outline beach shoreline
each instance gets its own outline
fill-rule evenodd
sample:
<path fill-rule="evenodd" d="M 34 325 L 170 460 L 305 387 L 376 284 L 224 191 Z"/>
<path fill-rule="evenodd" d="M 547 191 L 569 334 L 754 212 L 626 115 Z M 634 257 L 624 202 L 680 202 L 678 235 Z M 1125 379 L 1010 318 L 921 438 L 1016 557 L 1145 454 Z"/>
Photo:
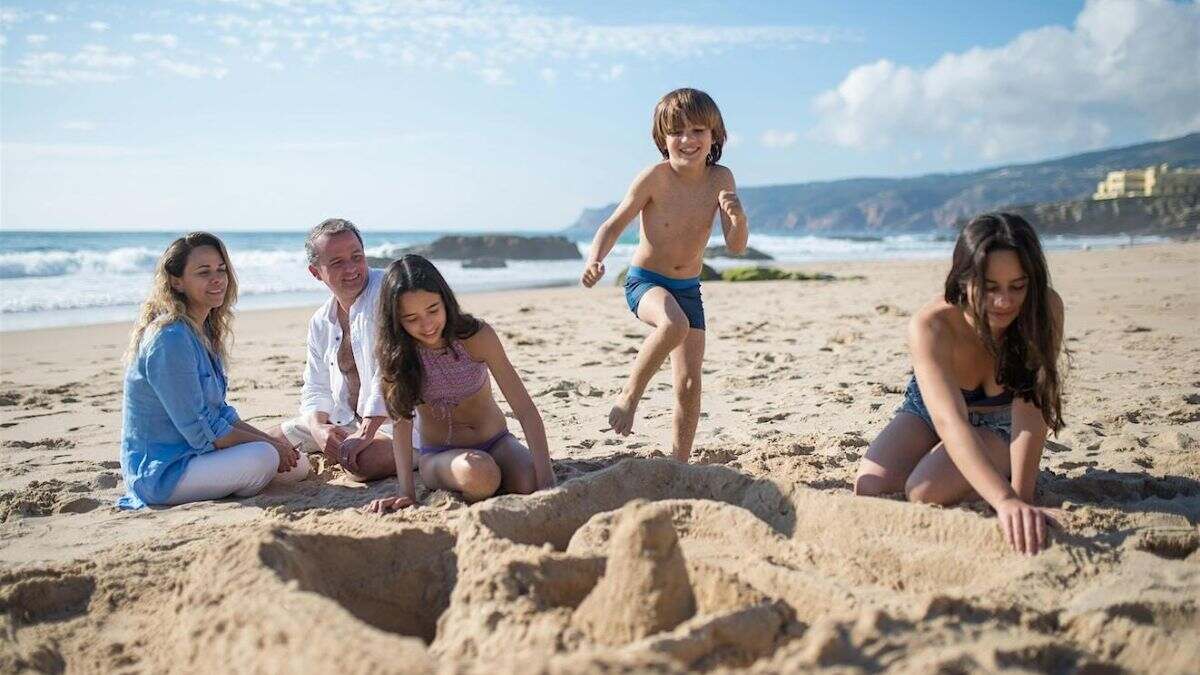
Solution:
<path fill-rule="evenodd" d="M 1065 430 L 1049 444 L 1041 464 L 1039 500 L 1063 510 L 1063 528 L 1046 554 L 1026 560 L 1005 550 L 989 509 L 978 503 L 945 509 L 850 495 L 857 460 L 897 407 L 909 368 L 904 331 L 911 313 L 939 294 L 949 259 L 785 265 L 789 269 L 834 273 L 837 281 L 704 283 L 708 326 L 702 413 L 692 468 L 668 462 L 672 395 L 667 371 L 652 379 L 630 438 L 606 435 L 606 415 L 647 330 L 631 315 L 611 272 L 594 290 L 575 286 L 461 294 L 461 305 L 495 327 L 545 421 L 560 489 L 527 497 L 500 497 L 469 507 L 449 494 L 418 488 L 422 507 L 380 518 L 357 508 L 396 489 L 394 478 L 363 486 L 332 467 L 294 488 L 271 488 L 258 497 L 131 512 L 118 512 L 122 373 L 129 323 L 0 332 L 0 594 L 24 612 L 0 647 L 22 655 L 49 648 L 71 669 L 113 669 L 126 657 L 141 670 L 217 667 L 199 643 L 241 650 L 250 664 L 315 670 L 336 665 L 337 643 L 321 630 L 301 644 L 278 637 L 290 620 L 317 630 L 315 617 L 361 638 L 364 669 L 385 668 L 396 653 L 416 664 L 515 670 L 517 662 L 576 673 L 600 666 L 685 670 L 705 664 L 770 672 L 867 662 L 882 668 L 925 670 L 956 662 L 974 668 L 1110 665 L 1136 671 L 1184 672 L 1200 655 L 1192 637 L 1200 621 L 1193 599 L 1200 590 L 1200 286 L 1200 242 L 1047 254 L 1054 285 L 1064 299 L 1071 366 L 1066 379 Z M 617 558 L 622 523 L 661 522 L 672 522 L 695 597 L 695 616 L 671 633 L 603 648 L 584 598 Z M 310 307 L 240 311 L 235 322 L 228 398 L 246 420 L 265 428 L 296 413 Z M 181 644 L 158 653 L 129 637 L 141 629 Z M 399 595 L 375 608 L 361 593 L 425 596 L 433 618 Z M 353 572 L 343 582 L 324 575 L 340 566 Z M 395 572 L 396 590 L 373 580 Z M 193 629 L 205 639 L 169 637 Z"/>

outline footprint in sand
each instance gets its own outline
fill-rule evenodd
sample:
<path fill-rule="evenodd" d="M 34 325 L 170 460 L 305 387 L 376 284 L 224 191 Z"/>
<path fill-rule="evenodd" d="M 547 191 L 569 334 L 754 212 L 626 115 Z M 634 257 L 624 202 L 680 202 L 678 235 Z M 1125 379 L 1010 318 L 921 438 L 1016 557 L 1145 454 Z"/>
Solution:
<path fill-rule="evenodd" d="M 68 439 L 50 437 L 35 441 L 15 440 L 5 441 L 2 446 L 11 448 L 28 449 L 38 447 L 57 450 L 75 448 L 75 442 Z"/>
<path fill-rule="evenodd" d="M 82 494 L 92 490 L 90 485 L 76 481 L 66 482 L 55 479 L 45 481 L 32 481 L 24 489 L 0 493 L 0 522 L 6 522 L 15 517 L 22 516 L 43 516 L 59 513 L 86 513 L 100 506 L 101 502 L 95 498 Z"/>

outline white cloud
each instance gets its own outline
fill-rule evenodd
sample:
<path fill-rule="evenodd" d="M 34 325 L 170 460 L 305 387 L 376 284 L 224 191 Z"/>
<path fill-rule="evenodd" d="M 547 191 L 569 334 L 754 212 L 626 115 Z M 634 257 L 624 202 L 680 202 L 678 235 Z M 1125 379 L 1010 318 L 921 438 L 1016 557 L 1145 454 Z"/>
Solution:
<path fill-rule="evenodd" d="M 84 45 L 76 55 L 72 57 L 72 62 L 88 68 L 101 70 L 106 69 L 128 69 L 136 63 L 136 58 L 128 54 L 114 52 L 104 45 Z"/>
<path fill-rule="evenodd" d="M 799 135 L 796 131 L 788 131 L 769 129 L 762 134 L 760 138 L 761 144 L 765 147 L 774 149 L 785 148 L 793 145 L 798 141 Z"/>
<path fill-rule="evenodd" d="M 76 83 L 109 83 L 128 77 L 128 71 L 136 62 L 135 58 L 127 54 L 114 52 L 101 45 L 86 45 L 73 55 L 50 51 L 38 51 L 26 53 L 11 67 L 7 66 L 0 70 L 0 79 L 7 82 L 45 86 Z"/>
<path fill-rule="evenodd" d="M 6 29 L 26 19 L 27 15 L 22 12 L 10 8 L 0 7 L 0 29 Z"/>
<path fill-rule="evenodd" d="M 502 85 L 508 85 L 514 82 L 505 72 L 502 68 L 494 67 L 485 67 L 480 69 L 479 74 L 488 84 L 497 86 Z"/>
<path fill-rule="evenodd" d="M 51 13 L 43 14 L 43 18 L 44 22 L 53 24 L 59 22 L 61 18 L 59 15 Z"/>
<path fill-rule="evenodd" d="M 625 68 L 623 64 L 617 64 L 610 67 L 608 70 L 601 73 L 599 78 L 603 81 L 610 82 L 617 80 L 623 75 Z"/>
<path fill-rule="evenodd" d="M 220 38 L 221 43 L 231 47 L 236 47 L 241 45 L 241 41 L 238 37 L 229 35 L 225 35 Z"/>
<path fill-rule="evenodd" d="M 740 146 L 742 142 L 742 138 L 740 134 L 727 130 L 726 142 L 722 150 L 726 150 Z"/>
<path fill-rule="evenodd" d="M 169 49 L 174 49 L 178 44 L 178 37 L 173 34 L 162 34 L 136 33 L 132 35 L 133 42 L 154 44 Z"/>
<path fill-rule="evenodd" d="M 1045 154 L 1048 148 L 1067 150 L 1100 147 L 1110 140 L 1114 128 L 1131 126 L 1162 138 L 1200 128 L 1200 56 L 1195 37 L 1200 34 L 1200 3 L 1178 3 L 1167 0 L 1089 0 L 1071 28 L 1051 26 L 1026 31 L 1000 47 L 945 54 L 929 68 L 914 68 L 883 60 L 853 69 L 836 88 L 820 94 L 813 103 L 820 120 L 813 136 L 842 146 L 859 148 L 882 147 L 907 141 L 944 143 L 943 155 L 965 154 L 990 159 Z"/>
<path fill-rule="evenodd" d="M 88 121 L 78 120 L 63 122 L 60 126 L 61 129 L 69 131 L 78 131 L 82 132 L 93 131 L 98 127 L 95 123 Z"/>
<path fill-rule="evenodd" d="M 544 67 L 539 72 L 539 77 L 545 82 L 549 84 L 556 84 L 558 77 L 557 71 L 554 68 Z"/>
<path fill-rule="evenodd" d="M 611 67 L 607 73 L 577 69 L 580 65 L 614 58 L 679 59 L 716 55 L 731 49 L 790 49 L 802 44 L 819 44 L 862 39 L 857 33 L 838 28 L 785 25 L 711 26 L 687 24 L 598 24 L 567 15 L 553 14 L 497 0 L 481 3 L 468 3 L 455 0 L 429 0 L 425 2 L 383 2 L 374 0 L 294 2 L 286 0 L 219 0 L 231 11 L 193 17 L 192 22 L 213 27 L 248 44 L 270 43 L 291 44 L 301 60 L 311 64 L 328 57 L 379 58 L 390 64 L 455 69 L 462 65 L 460 55 L 466 44 L 489 71 L 504 70 L 508 80 L 517 63 L 527 65 L 533 75 L 548 67 L 556 72 L 586 72 L 585 76 L 610 81 L 621 78 L 625 65 Z"/>
<path fill-rule="evenodd" d="M 0 34 L 0 46 L 5 46 L 7 43 L 7 39 L 6 35 Z"/>
<path fill-rule="evenodd" d="M 98 33 L 102 33 L 108 31 L 110 27 L 107 23 L 100 21 L 93 21 L 88 24 L 89 29 L 93 31 Z"/>
<path fill-rule="evenodd" d="M 222 66 L 208 66 L 177 61 L 169 59 L 160 59 L 154 65 L 169 73 L 193 79 L 209 77 L 216 79 L 223 79 L 228 73 L 228 69 Z"/>
<path fill-rule="evenodd" d="M 30 34 L 25 36 L 26 43 L 32 45 L 40 45 L 46 43 L 49 39 L 47 35 L 41 34 Z"/>

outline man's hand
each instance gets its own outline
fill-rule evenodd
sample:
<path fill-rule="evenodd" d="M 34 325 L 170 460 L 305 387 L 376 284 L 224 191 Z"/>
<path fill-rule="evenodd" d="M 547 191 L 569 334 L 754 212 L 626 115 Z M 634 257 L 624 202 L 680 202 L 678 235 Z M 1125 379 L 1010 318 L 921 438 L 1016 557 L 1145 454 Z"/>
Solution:
<path fill-rule="evenodd" d="M 313 425 L 311 432 L 317 445 L 330 462 L 340 462 L 340 446 L 350 433 L 343 427 L 327 423 Z"/>
<path fill-rule="evenodd" d="M 393 511 L 415 506 L 416 502 L 413 497 L 403 496 L 382 498 L 374 500 L 367 505 L 363 507 L 363 510 L 370 513 L 383 514 Z"/>
<path fill-rule="evenodd" d="M 719 207 L 730 219 L 736 225 L 742 225 L 746 220 L 746 214 L 736 193 L 730 190 L 721 190 L 718 196 Z"/>
<path fill-rule="evenodd" d="M 588 288 L 592 287 L 602 278 L 605 273 L 605 267 L 601 261 L 590 261 L 585 268 L 581 280 L 582 285 Z"/>
<path fill-rule="evenodd" d="M 350 472 L 356 474 L 360 474 L 357 462 L 358 455 L 369 445 L 370 441 L 361 435 L 355 434 L 349 436 L 343 440 L 339 447 L 339 463 Z"/>

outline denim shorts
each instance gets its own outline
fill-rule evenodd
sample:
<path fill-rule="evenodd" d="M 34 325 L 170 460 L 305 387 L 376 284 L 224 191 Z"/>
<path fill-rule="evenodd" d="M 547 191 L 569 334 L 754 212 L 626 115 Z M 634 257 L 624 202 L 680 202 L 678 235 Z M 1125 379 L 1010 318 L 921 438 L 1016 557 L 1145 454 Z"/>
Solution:
<path fill-rule="evenodd" d="M 989 429 L 997 434 L 1007 443 L 1011 441 L 1011 406 L 986 411 L 968 411 L 968 420 L 971 426 L 979 428 Z M 925 422 L 931 431 L 936 434 L 931 415 L 925 405 L 915 377 L 912 377 L 908 383 L 902 404 L 897 408 L 896 413 L 904 412 L 917 416 Z"/>

